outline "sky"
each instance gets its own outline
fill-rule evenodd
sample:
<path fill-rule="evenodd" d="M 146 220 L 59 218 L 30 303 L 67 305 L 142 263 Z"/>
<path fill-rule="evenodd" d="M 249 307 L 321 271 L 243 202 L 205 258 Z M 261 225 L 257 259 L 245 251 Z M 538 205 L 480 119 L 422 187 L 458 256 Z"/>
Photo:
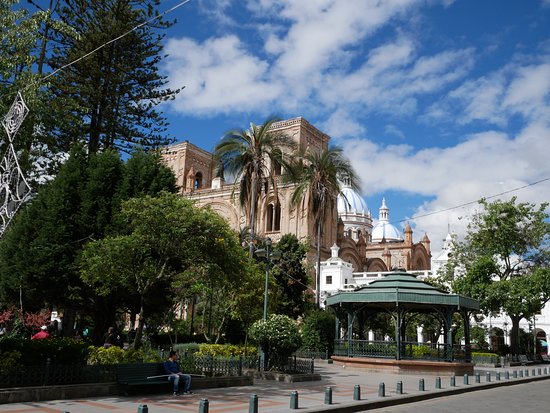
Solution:
<path fill-rule="evenodd" d="M 178 141 L 188 140 L 210 152 L 227 130 L 248 128 L 250 121 L 259 124 L 272 115 L 282 119 L 302 117 L 331 136 L 331 145 L 341 146 L 361 179 L 361 193 L 375 219 L 384 196 L 390 211 L 390 221 L 400 229 L 410 222 L 416 242 L 427 232 L 434 252 L 438 250 L 449 229 L 462 236 L 470 215 L 479 208 L 476 199 L 502 194 L 489 200 L 517 198 L 519 202 L 542 203 L 550 199 L 550 0 L 192 0 L 167 15 L 178 20 L 166 33 L 164 41 L 166 56 L 160 68 L 172 87 L 185 87 L 175 100 L 161 107 L 170 124 L 169 133 Z M 178 4 L 180 0 L 163 1 L 161 6 L 167 9 Z"/>

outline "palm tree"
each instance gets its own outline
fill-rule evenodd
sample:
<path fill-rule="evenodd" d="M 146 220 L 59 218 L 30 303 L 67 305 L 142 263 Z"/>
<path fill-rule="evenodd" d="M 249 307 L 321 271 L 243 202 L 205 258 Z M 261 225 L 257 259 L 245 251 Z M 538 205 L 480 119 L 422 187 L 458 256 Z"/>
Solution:
<path fill-rule="evenodd" d="M 288 168 L 288 162 L 291 158 L 290 153 L 295 149 L 296 144 L 292 138 L 281 133 L 277 133 L 269 130 L 272 125 L 278 119 L 270 118 L 262 125 L 251 124 L 249 130 L 234 130 L 226 133 L 215 149 L 215 155 L 220 161 L 220 167 L 231 176 L 235 176 L 234 190 L 238 188 L 240 205 L 244 207 L 248 217 L 248 225 L 250 232 L 250 240 L 249 249 L 251 258 L 254 250 L 253 242 L 256 235 L 256 216 L 258 199 L 263 188 L 266 194 L 272 188 L 277 199 L 277 173 L 280 166 Z"/>
<path fill-rule="evenodd" d="M 335 147 L 322 150 L 311 148 L 297 158 L 299 162 L 295 163 L 288 178 L 296 185 L 291 197 L 291 204 L 295 206 L 301 205 L 302 210 L 306 209 L 314 216 L 314 226 L 316 233 L 316 303 L 319 306 L 320 298 L 320 261 L 322 226 L 328 214 L 333 211 L 337 198 L 341 191 L 342 182 L 348 184 L 351 188 L 359 190 L 358 178 L 349 160 L 343 157 L 342 149 Z"/>

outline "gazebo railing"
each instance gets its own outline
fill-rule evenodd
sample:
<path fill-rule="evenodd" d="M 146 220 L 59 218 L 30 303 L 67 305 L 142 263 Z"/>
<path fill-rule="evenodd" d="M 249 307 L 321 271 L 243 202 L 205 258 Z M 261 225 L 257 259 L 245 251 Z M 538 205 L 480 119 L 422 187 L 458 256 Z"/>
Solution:
<path fill-rule="evenodd" d="M 399 354 L 400 359 L 414 360 L 471 362 L 470 352 L 467 346 L 463 345 L 452 345 L 440 343 L 402 342 Z M 394 359 L 398 358 L 397 351 L 397 343 L 394 341 L 383 341 L 355 340 L 340 339 L 335 341 L 334 355 L 338 356 L 383 358 Z"/>

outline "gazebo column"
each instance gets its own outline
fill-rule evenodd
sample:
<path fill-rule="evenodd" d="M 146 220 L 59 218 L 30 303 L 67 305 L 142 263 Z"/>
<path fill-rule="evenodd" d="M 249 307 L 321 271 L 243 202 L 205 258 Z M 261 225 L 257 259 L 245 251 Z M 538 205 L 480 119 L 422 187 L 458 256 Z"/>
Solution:
<path fill-rule="evenodd" d="M 347 338 L 348 342 L 347 351 L 348 357 L 352 357 L 354 354 L 352 353 L 353 329 L 353 325 L 355 317 L 355 312 L 352 306 L 347 307 L 348 323 Z"/>
<path fill-rule="evenodd" d="M 397 347 L 396 355 L 396 359 L 399 360 L 402 358 L 402 337 L 403 321 L 404 313 L 403 309 L 398 306 L 396 308 L 396 314 L 395 319 L 396 323 L 395 332 L 395 336 Z"/>
<path fill-rule="evenodd" d="M 449 346 L 453 344 L 453 314 L 452 310 L 448 309 L 446 309 L 445 314 L 445 344 Z"/>

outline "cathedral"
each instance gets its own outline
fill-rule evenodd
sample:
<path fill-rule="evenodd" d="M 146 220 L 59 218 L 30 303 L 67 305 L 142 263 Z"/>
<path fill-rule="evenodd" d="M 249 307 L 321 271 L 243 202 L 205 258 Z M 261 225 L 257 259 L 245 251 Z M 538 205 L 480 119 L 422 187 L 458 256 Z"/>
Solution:
<path fill-rule="evenodd" d="M 384 198 L 380 206 L 378 219 L 374 221 L 362 197 L 351 188 L 344 185 L 341 193 L 323 225 L 321 244 L 321 259 L 326 260 L 334 256 L 334 247 L 338 248 L 338 259 L 346 263 L 353 272 L 383 272 L 398 268 L 410 271 L 421 271 L 430 270 L 430 242 L 426 234 L 418 244 L 413 241 L 413 232 L 408 223 L 403 232 L 394 226 L 389 220 L 389 209 Z M 207 206 L 220 215 L 237 231 L 241 231 L 246 225 L 247 218 L 244 210 L 238 203 L 238 189 L 234 189 L 233 183 L 226 183 L 223 178 L 214 174 L 216 163 L 213 154 L 189 142 L 185 141 L 163 148 L 162 159 L 175 173 L 180 194 L 195 201 L 198 206 Z M 283 184 L 278 189 L 278 201 L 272 193 L 263 194 L 259 200 L 256 228 L 259 235 L 271 238 L 275 244 L 285 233 L 292 233 L 300 239 L 310 239 L 312 244 L 308 258 L 311 263 L 315 261 L 315 234 L 313 216 L 301 208 L 292 207 L 290 200 L 293 189 L 293 184 Z M 330 137 L 302 117 L 275 122 L 270 128 L 273 132 L 286 134 L 294 139 L 300 149 L 315 148 L 321 150 L 328 148 Z"/>

